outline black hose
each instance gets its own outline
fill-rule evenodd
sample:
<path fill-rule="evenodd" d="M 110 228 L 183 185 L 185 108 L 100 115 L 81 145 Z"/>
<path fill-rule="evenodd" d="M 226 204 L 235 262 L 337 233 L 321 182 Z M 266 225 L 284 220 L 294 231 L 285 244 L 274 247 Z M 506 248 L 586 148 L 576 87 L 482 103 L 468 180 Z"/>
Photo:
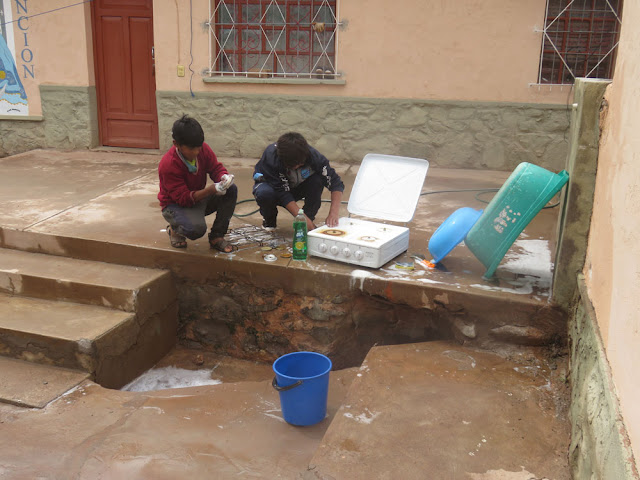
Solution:
<path fill-rule="evenodd" d="M 489 193 L 494 193 L 500 190 L 497 188 L 486 188 L 482 189 L 466 189 L 444 190 L 425 192 L 421 193 L 420 196 L 436 194 L 447 193 L 479 192 L 475 196 L 476 200 L 482 203 L 488 204 L 489 201 L 478 198 L 482 195 Z M 234 214 L 235 217 L 240 218 L 250 216 L 260 211 L 258 209 L 246 214 Z M 237 202 L 236 205 L 248 202 L 255 202 L 254 198 L 242 200 Z M 557 203 L 543 207 L 543 209 L 547 209 L 556 207 L 560 204 L 559 200 Z M 323 199 L 321 202 L 329 203 L 332 201 Z M 348 201 L 341 201 L 341 204 L 348 204 Z"/>

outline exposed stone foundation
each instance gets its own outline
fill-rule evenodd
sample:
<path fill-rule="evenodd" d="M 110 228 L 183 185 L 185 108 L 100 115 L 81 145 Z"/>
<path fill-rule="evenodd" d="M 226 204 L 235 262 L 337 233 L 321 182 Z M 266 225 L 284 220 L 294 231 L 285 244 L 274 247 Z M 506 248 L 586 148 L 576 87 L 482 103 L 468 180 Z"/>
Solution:
<path fill-rule="evenodd" d="M 337 369 L 360 365 L 371 346 L 446 339 L 507 354 L 541 346 L 561 349 L 566 342 L 563 333 L 566 324 L 563 313 L 553 308 L 513 308 L 504 315 L 494 312 L 503 308 L 484 299 L 478 299 L 478 308 L 469 305 L 469 298 L 456 300 L 445 304 L 437 301 L 421 308 L 352 290 L 340 294 L 319 288 L 317 296 L 287 293 L 280 287 L 261 287 L 225 279 L 217 284 L 198 284 L 179 281 L 179 341 L 188 346 L 230 355 L 235 357 L 270 362 L 288 352 L 305 350 L 316 351 L 330 356 Z"/>

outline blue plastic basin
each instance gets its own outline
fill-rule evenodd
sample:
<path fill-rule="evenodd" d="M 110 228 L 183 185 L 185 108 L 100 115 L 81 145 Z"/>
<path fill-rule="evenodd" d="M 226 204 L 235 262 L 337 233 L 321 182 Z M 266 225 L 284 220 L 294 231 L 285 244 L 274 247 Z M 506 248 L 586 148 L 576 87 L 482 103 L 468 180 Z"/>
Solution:
<path fill-rule="evenodd" d="M 434 233 L 429 240 L 428 249 L 433 258 L 432 263 L 438 263 L 460 243 L 464 240 L 467 234 L 482 215 L 483 210 L 475 210 L 469 207 L 464 207 L 458 209 L 447 218 Z"/>

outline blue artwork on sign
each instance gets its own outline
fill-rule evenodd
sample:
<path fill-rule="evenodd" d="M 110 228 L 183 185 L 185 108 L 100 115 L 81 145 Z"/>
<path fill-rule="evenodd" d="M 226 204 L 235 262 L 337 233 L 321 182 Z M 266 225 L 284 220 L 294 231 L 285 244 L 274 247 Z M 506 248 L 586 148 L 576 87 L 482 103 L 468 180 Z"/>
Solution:
<path fill-rule="evenodd" d="M 5 114 L 28 115 L 28 106 L 27 95 L 20 79 L 15 61 L 7 40 L 13 33 L 10 20 L 11 11 L 4 1 L 4 5 L 0 4 L 0 19 L 3 28 L 0 31 L 0 114 Z"/>

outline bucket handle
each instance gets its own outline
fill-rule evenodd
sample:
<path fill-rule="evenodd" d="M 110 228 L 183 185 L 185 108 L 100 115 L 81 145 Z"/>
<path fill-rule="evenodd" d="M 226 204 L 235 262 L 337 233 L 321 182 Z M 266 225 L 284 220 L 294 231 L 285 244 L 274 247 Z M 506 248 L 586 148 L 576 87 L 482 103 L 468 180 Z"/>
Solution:
<path fill-rule="evenodd" d="M 278 386 L 276 377 L 274 376 L 272 383 L 273 388 L 279 392 L 290 390 L 300 385 L 302 385 L 303 381 L 302 380 L 298 380 L 298 381 L 290 385 L 283 387 Z"/>

